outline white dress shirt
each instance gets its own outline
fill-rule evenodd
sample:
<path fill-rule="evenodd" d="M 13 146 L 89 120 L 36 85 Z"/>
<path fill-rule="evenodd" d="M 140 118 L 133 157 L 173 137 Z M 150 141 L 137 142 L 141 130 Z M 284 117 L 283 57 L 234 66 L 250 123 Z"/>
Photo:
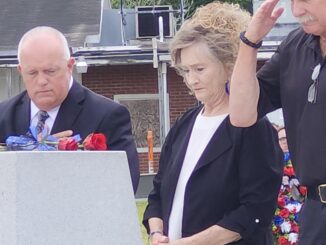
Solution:
<path fill-rule="evenodd" d="M 46 119 L 45 123 L 45 127 L 47 127 L 49 131 L 49 135 L 52 129 L 56 118 L 59 110 L 60 109 L 60 105 L 48 111 L 47 112 L 49 116 L 50 117 Z M 30 125 L 32 126 L 36 126 L 38 121 L 38 113 L 40 110 L 31 99 L 31 104 L 30 119 L 31 117 Z M 71 77 L 69 85 L 69 90 L 71 89 L 73 82 L 73 78 Z"/>

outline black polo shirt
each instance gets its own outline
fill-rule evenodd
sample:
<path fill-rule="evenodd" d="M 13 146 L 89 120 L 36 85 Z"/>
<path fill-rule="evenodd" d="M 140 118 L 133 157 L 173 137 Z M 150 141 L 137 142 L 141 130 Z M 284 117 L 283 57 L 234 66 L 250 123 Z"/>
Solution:
<path fill-rule="evenodd" d="M 325 61 L 322 56 L 319 43 L 319 37 L 305 33 L 301 27 L 290 33 L 286 40 L 283 41 L 274 55 L 259 71 L 257 76 L 260 83 L 260 95 L 258 109 L 259 117 L 278 108 L 283 108 L 284 120 L 287 134 L 287 138 L 292 161 L 295 167 L 296 173 L 302 185 L 313 186 L 326 183 L 326 70 Z M 318 79 L 317 90 L 317 98 L 315 104 L 308 102 L 308 90 L 313 81 L 311 77 L 314 67 L 320 63 L 322 66 Z"/>

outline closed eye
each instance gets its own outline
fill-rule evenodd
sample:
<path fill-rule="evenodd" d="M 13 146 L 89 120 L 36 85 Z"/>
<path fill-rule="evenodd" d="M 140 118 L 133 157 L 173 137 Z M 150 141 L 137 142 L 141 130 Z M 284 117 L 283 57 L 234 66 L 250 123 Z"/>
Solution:
<path fill-rule="evenodd" d="M 45 73 L 49 75 L 51 75 L 55 74 L 56 70 L 51 69 L 49 70 L 45 70 Z"/>
<path fill-rule="evenodd" d="M 37 74 L 37 71 L 32 71 L 28 72 L 28 75 L 33 76 Z"/>
<path fill-rule="evenodd" d="M 204 70 L 204 68 L 203 67 L 199 67 L 195 69 L 197 70 L 195 71 L 200 72 Z"/>

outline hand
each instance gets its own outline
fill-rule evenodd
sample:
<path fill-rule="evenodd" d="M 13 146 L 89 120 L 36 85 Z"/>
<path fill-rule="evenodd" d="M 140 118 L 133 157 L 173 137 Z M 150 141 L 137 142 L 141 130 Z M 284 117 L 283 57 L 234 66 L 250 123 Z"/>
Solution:
<path fill-rule="evenodd" d="M 167 243 L 164 244 L 166 245 L 188 245 L 195 244 L 191 242 L 191 237 L 186 237 L 188 238 L 182 238 L 177 240 L 171 241 Z M 160 242 L 159 244 L 161 244 Z"/>
<path fill-rule="evenodd" d="M 254 15 L 253 16 L 251 21 L 250 22 L 245 35 L 251 42 L 257 43 L 263 39 L 270 31 L 273 27 L 278 18 L 280 17 L 284 10 L 284 8 L 275 8 L 275 7 L 279 1 L 280 0 L 266 0 L 258 9 Z"/>
<path fill-rule="evenodd" d="M 166 236 L 162 235 L 158 233 L 154 234 L 151 238 L 151 245 L 155 245 L 166 244 L 169 242 L 169 238 Z"/>
<path fill-rule="evenodd" d="M 73 131 L 71 130 L 68 130 L 64 131 L 51 135 L 59 139 L 60 138 L 62 138 L 69 137 L 73 135 Z"/>

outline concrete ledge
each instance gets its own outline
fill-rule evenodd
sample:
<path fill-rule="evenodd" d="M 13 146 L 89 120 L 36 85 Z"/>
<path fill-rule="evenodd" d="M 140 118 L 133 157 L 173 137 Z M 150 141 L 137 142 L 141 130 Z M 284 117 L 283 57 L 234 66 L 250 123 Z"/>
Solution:
<path fill-rule="evenodd" d="M 75 245 L 79 244 L 88 245 L 106 245 L 110 244 L 137 245 L 142 245 L 135 201 L 125 152 L 115 152 L 111 151 L 95 152 L 80 151 L 76 152 L 0 152 L 0 244 L 7 245 Z"/>

